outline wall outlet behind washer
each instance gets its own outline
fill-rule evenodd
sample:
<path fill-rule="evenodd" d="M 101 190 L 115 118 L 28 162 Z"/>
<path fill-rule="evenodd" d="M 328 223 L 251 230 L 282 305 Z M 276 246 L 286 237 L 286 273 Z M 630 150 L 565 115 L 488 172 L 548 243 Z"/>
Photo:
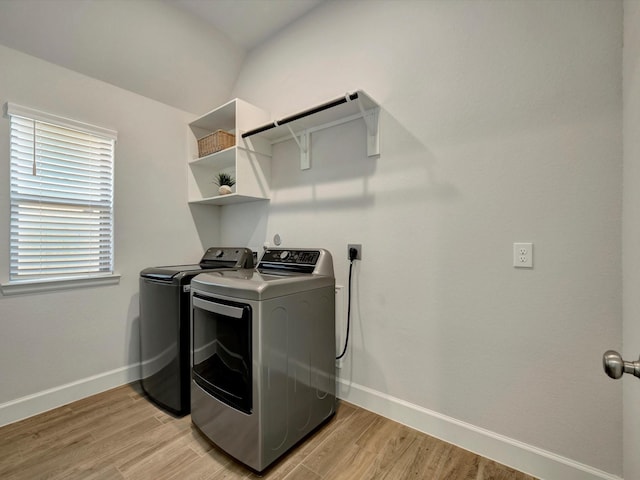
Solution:
<path fill-rule="evenodd" d="M 352 248 L 356 249 L 357 253 L 355 259 L 356 260 L 361 260 L 362 258 L 362 245 L 360 244 L 348 244 L 347 253 L 347 259 L 351 261 L 351 258 L 350 253 Z"/>

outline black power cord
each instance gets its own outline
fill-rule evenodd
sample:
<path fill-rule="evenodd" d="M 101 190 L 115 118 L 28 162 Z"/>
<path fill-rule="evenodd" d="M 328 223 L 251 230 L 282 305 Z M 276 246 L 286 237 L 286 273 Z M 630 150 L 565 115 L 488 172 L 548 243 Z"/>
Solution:
<path fill-rule="evenodd" d="M 350 248 L 349 253 L 350 266 L 349 267 L 348 289 L 347 324 L 346 335 L 344 347 L 340 355 L 336 357 L 336 360 L 343 358 L 346 353 L 348 345 L 349 335 L 350 329 L 351 295 L 351 286 L 353 263 L 357 256 L 357 250 L 354 248 Z"/>

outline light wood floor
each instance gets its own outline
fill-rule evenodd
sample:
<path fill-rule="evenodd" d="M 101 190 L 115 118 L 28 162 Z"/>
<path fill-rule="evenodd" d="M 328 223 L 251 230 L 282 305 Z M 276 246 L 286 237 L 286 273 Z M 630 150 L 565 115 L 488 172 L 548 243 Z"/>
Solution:
<path fill-rule="evenodd" d="M 253 479 L 260 478 L 215 448 L 191 425 L 190 416 L 177 419 L 165 413 L 149 402 L 134 385 L 127 385 L 4 427 L 0 428 L 0 478 L 7 480 L 38 479 L 120 480 L 124 479 L 157 480 L 182 479 L 220 480 Z M 344 402 L 340 402 L 337 413 L 332 420 L 264 473 L 263 478 L 271 480 L 368 479 L 489 480 L 536 480 L 531 477 Z"/>

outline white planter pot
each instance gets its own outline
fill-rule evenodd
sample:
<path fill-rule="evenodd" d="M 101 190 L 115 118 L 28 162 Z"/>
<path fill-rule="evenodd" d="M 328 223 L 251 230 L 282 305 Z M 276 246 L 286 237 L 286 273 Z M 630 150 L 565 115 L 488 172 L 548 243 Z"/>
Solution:
<path fill-rule="evenodd" d="M 232 193 L 232 189 L 230 186 L 226 185 L 221 185 L 218 190 L 220 195 L 226 195 Z"/>

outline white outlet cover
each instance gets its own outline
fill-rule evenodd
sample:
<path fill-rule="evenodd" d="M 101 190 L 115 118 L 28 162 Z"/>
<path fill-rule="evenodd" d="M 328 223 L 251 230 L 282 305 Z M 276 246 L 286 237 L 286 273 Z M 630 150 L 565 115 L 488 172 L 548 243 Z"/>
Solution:
<path fill-rule="evenodd" d="M 533 268 L 533 243 L 523 242 L 525 243 L 513 243 L 513 266 L 516 268 Z"/>

